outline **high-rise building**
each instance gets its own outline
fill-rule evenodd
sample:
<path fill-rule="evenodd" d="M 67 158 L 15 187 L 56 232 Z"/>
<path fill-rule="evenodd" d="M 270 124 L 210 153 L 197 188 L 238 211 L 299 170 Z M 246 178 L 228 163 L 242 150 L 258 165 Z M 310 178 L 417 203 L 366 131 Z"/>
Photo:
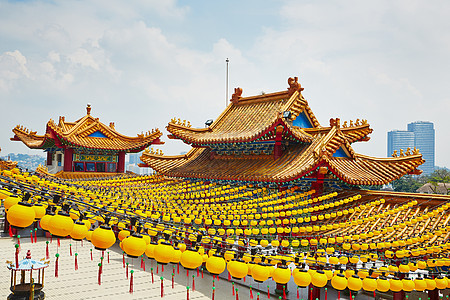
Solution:
<path fill-rule="evenodd" d="M 129 155 L 129 162 L 127 163 L 137 165 L 142 162 L 140 160 L 141 153 L 132 153 L 130 154 Z"/>
<path fill-rule="evenodd" d="M 415 137 L 415 142 L 414 146 L 420 150 L 420 152 L 425 160 L 425 163 L 418 168 L 422 170 L 424 174 L 430 174 L 434 171 L 435 167 L 435 134 L 434 125 L 432 122 L 422 121 L 417 121 L 408 124 L 408 131 L 413 132 Z"/>
<path fill-rule="evenodd" d="M 414 148 L 415 140 L 414 132 L 407 131 L 401 130 L 396 130 L 388 132 L 388 143 L 387 156 L 389 157 L 393 155 L 394 151 L 397 151 L 397 155 L 401 154 L 400 153 L 400 149 L 403 149 L 405 151 L 409 148 L 413 149 Z"/>
<path fill-rule="evenodd" d="M 432 122 L 422 121 L 418 121 L 407 124 L 407 131 L 401 130 L 396 130 L 388 132 L 387 155 L 391 157 L 395 150 L 399 156 L 401 148 L 405 152 L 409 148 L 412 150 L 415 146 L 415 148 L 419 149 L 425 161 L 426 162 L 419 167 L 425 175 L 430 174 L 434 171 L 435 165 L 435 134 L 434 125 Z"/>

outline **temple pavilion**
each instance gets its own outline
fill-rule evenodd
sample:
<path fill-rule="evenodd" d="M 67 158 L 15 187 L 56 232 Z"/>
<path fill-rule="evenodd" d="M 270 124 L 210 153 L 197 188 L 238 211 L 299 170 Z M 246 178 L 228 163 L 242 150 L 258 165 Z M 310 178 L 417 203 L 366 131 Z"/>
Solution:
<path fill-rule="evenodd" d="M 352 148 L 352 143 L 367 141 L 372 130 L 367 121 L 359 119 L 341 122 L 339 118 L 331 118 L 328 127 L 320 124 L 302 94 L 303 89 L 297 77 L 288 79 L 288 90 L 243 98 L 241 88 L 236 88 L 228 106 L 217 119 L 205 128 L 191 128 L 189 124 L 172 119 L 166 128 L 170 133 L 169 138 L 178 139 L 193 147 L 186 155 L 164 156 L 147 151 L 141 156 L 142 166 L 147 166 L 168 177 L 197 179 L 209 181 L 235 181 L 275 185 L 279 187 L 304 184 L 320 193 L 323 189 L 325 183 L 330 185 L 337 184 L 350 186 L 371 185 L 383 185 L 399 178 L 406 174 L 418 174 L 422 172 L 416 168 L 425 162 L 417 149 L 405 149 L 398 157 L 376 158 L 357 153 Z"/>
<path fill-rule="evenodd" d="M 153 144 L 162 144 L 160 138 L 162 134 L 158 129 L 139 134 L 135 137 L 131 137 L 121 134 L 115 130 L 115 124 L 112 122 L 107 126 L 91 115 L 91 107 L 88 103 L 86 110 L 86 115 L 74 122 L 67 122 L 64 116 L 60 116 L 58 124 L 51 119 L 47 122 L 45 135 L 38 135 L 36 131 L 32 131 L 18 125 L 12 130 L 14 134 L 12 141 L 21 141 L 31 149 L 43 149 L 47 154 L 46 166 L 49 174 L 53 174 L 62 178 L 74 178 L 97 177 L 125 173 L 125 153 L 136 153 Z"/>

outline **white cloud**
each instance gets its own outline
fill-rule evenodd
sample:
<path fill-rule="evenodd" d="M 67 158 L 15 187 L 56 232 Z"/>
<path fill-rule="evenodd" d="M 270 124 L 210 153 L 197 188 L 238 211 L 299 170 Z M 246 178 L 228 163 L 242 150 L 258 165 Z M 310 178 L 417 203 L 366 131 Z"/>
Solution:
<path fill-rule="evenodd" d="M 73 53 L 68 56 L 68 59 L 74 64 L 78 64 L 84 67 L 89 67 L 95 70 L 99 70 L 99 66 L 95 60 L 92 54 L 87 51 L 86 49 L 80 48 Z"/>
<path fill-rule="evenodd" d="M 61 58 L 60 60 L 60 54 L 52 50 L 48 54 L 48 58 L 49 58 L 51 62 L 60 62 Z"/>
<path fill-rule="evenodd" d="M 27 59 L 18 49 L 12 52 L 8 51 L 0 55 L 0 87 L 5 90 L 10 89 L 17 80 L 21 78 L 31 78 L 31 74 L 27 66 Z"/>

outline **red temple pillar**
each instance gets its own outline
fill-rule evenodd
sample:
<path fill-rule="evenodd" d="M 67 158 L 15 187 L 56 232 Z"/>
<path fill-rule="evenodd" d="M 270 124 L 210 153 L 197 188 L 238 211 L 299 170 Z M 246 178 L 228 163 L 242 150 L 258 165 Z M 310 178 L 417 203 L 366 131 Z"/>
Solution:
<path fill-rule="evenodd" d="M 321 289 L 310 284 L 308 290 L 308 300 L 313 300 L 320 299 L 320 293 Z"/>
<path fill-rule="evenodd" d="M 428 296 L 430 300 L 439 300 L 439 291 L 436 287 L 434 290 L 429 290 L 428 292 Z"/>
<path fill-rule="evenodd" d="M 62 169 L 66 172 L 71 172 L 72 170 L 73 153 L 73 149 L 71 148 L 65 148 L 64 153 L 64 169 Z"/>
<path fill-rule="evenodd" d="M 53 152 L 49 151 L 47 153 L 47 160 L 46 164 L 48 165 L 52 165 L 52 162 Z"/>
<path fill-rule="evenodd" d="M 125 152 L 121 151 L 120 151 L 118 155 L 118 163 L 117 172 L 120 173 L 124 173 L 125 169 Z"/>
<path fill-rule="evenodd" d="M 311 183 L 311 189 L 315 190 L 315 192 L 313 196 L 316 196 L 322 194 L 323 190 L 323 186 L 325 174 L 327 174 L 328 170 L 326 167 L 320 167 L 316 174 L 316 181 Z"/>
<path fill-rule="evenodd" d="M 282 137 L 282 133 L 284 128 L 280 125 L 276 128 L 275 144 L 274 147 L 274 159 L 278 159 L 282 154 L 282 143 L 281 145 Z"/>

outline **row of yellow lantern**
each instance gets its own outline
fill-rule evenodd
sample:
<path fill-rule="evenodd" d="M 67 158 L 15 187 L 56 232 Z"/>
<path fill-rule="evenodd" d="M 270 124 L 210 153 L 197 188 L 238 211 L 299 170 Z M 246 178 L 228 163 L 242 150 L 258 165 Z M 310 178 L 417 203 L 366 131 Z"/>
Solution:
<path fill-rule="evenodd" d="M 41 223 L 42 229 L 47 229 L 55 236 L 63 237 L 71 234 L 74 239 L 81 239 L 85 233 L 87 235 L 87 225 L 91 225 L 81 222 L 77 222 L 75 225 L 67 213 L 60 212 L 56 216 L 45 215 Z M 110 229 L 103 225 L 102 226 L 93 231 L 90 239 L 98 249 L 105 249 L 109 247 L 114 243 L 115 239 L 114 235 Z M 145 244 L 141 254 L 136 255 L 136 248 L 131 246 L 131 236 L 124 241 L 123 247 L 124 251 L 133 256 L 133 255 L 138 256 L 142 254 L 146 249 L 147 244 L 142 238 L 141 243 Z M 24 205 L 24 203 L 19 203 L 12 206 L 10 212 L 15 210 L 17 207 L 21 209 L 19 215 L 33 215 L 30 219 L 34 220 L 34 210 L 28 205 Z M 103 238 L 108 235 L 110 241 L 106 242 L 107 238 Z M 171 247 L 166 244 L 166 248 Z M 320 264 L 320 259 L 316 261 Z M 48 227 L 46 226 L 48 221 Z M 130 244 L 130 247 L 126 245 Z M 13 218 L 11 221 L 14 222 Z M 78 229 L 82 228 L 82 230 Z"/>
<path fill-rule="evenodd" d="M 381 202 L 377 200 L 367 204 L 363 204 L 354 208 L 344 210 L 320 215 L 314 215 L 309 217 L 287 218 L 291 216 L 303 213 L 303 211 L 291 210 L 272 213 L 258 213 L 255 211 L 251 210 L 252 215 L 245 215 L 243 210 L 241 213 L 235 211 L 231 214 L 228 214 L 227 211 L 222 211 L 220 215 L 214 214 L 214 211 L 202 211 L 201 215 L 193 214 L 189 215 L 190 211 L 186 211 L 185 215 L 177 219 L 178 215 L 173 213 L 173 218 L 174 222 L 180 222 L 182 219 L 186 224 L 190 224 L 192 221 L 197 225 L 205 224 L 207 226 L 232 226 L 237 227 L 241 225 L 244 226 L 265 226 L 266 224 L 270 226 L 274 224 L 279 225 L 283 224 L 284 225 L 300 223 L 306 223 L 325 220 L 338 217 L 364 209 L 368 206 L 373 206 Z M 311 232 L 315 231 L 315 232 L 335 229 L 344 227 L 344 224 L 349 225 L 354 224 L 349 222 L 347 223 L 322 225 L 306 226 L 298 228 L 300 233 Z M 165 222 L 171 222 L 171 216 L 167 214 L 163 216 Z M 240 221 L 241 217 L 246 217 L 247 218 Z M 276 218 L 278 219 L 274 221 L 270 219 Z M 282 221 L 279 217 L 284 218 Z M 210 218 L 206 218 L 207 214 Z"/>
<path fill-rule="evenodd" d="M 227 261 L 221 256 L 214 253 L 209 256 L 198 252 L 191 249 L 187 250 L 175 248 L 163 240 L 158 244 L 149 243 L 145 248 L 145 242 L 141 241 L 140 252 L 134 252 L 133 255 L 139 256 L 145 252 L 148 257 L 154 259 L 161 264 L 174 263 L 181 263 L 186 269 L 194 269 L 200 266 L 204 262 L 208 271 L 212 274 L 221 274 L 226 268 L 232 277 L 237 279 L 241 279 L 248 275 L 252 276 L 255 281 L 259 282 L 263 282 L 270 278 L 279 283 L 283 284 L 288 282 L 291 278 L 291 270 L 285 265 L 279 265 L 276 269 L 272 265 L 261 262 L 247 261 L 236 259 L 232 259 Z M 292 272 L 292 276 L 296 284 L 302 287 L 309 286 L 310 283 L 317 287 L 323 287 L 331 280 L 332 286 L 339 290 L 347 288 L 356 291 L 363 289 L 369 291 L 377 290 L 383 292 L 390 290 L 395 292 L 403 290 L 406 291 L 418 290 L 418 291 L 438 289 L 444 289 L 450 287 L 450 283 L 446 277 L 438 277 L 433 280 L 428 278 L 424 279 L 419 278 L 414 280 L 406 279 L 402 281 L 395 278 L 388 279 L 381 274 L 390 273 L 389 269 L 381 269 L 370 277 L 368 271 L 362 269 L 358 274 L 363 276 L 362 280 L 353 270 L 349 270 L 342 274 L 337 271 L 333 272 L 330 270 L 316 271 L 312 269 L 306 270 L 297 268 Z M 137 243 L 131 239 L 138 239 L 132 236 L 123 239 L 123 248 L 125 252 L 130 251 L 125 247 L 125 243 L 130 239 L 129 243 Z"/>
<path fill-rule="evenodd" d="M 280 245 L 280 242 L 277 240 L 275 240 L 271 242 L 272 245 L 276 247 L 276 246 Z M 285 246 L 285 247 L 289 246 L 289 242 L 285 240 L 283 240 L 282 242 L 281 240 L 281 245 Z M 266 246 L 270 243 L 267 242 L 269 241 L 263 240 L 261 241 L 261 245 Z M 293 246 L 296 247 L 300 244 L 299 243 L 296 239 L 292 243 Z M 306 243 L 304 242 L 308 240 L 302 240 L 301 242 L 302 246 L 306 246 Z M 19 224 L 21 225 L 16 225 L 19 227 L 27 227 L 23 224 Z M 24 205 L 19 205 L 21 206 L 17 206 L 17 208 L 22 207 L 22 211 L 24 207 Z M 311 244 L 316 244 L 314 241 L 314 239 L 310 240 L 312 241 Z M 344 244 L 344 249 L 345 249 L 349 250 L 346 248 L 346 244 Z M 25 216 L 26 214 L 21 213 L 20 215 Z M 363 246 L 362 250 L 366 250 L 363 244 Z M 32 222 L 31 220 L 34 218 L 29 218 L 30 222 Z M 255 233 L 254 230 L 251 232 Z M 211 232 L 210 234 L 215 234 Z M 40 209 L 42 210 L 42 206 Z M 331 242 L 329 241 L 327 240 L 327 242 Z M 413 256 L 417 256 L 417 253 L 416 255 Z M 14 223 L 14 222 L 15 221 L 11 222 Z M 16 200 L 17 202 L 17 197 Z M 39 206 L 34 206 L 37 207 Z"/>

